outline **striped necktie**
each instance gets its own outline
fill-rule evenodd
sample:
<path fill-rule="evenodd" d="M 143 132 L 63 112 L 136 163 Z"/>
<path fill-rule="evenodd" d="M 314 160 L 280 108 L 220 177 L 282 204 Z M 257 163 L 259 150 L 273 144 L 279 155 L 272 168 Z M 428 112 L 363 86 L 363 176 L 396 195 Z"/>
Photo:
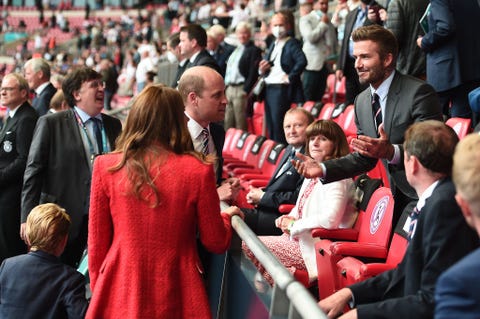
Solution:
<path fill-rule="evenodd" d="M 410 216 L 410 224 L 407 238 L 409 242 L 411 241 L 415 233 L 417 225 L 417 223 L 419 215 L 419 211 L 416 206 L 415 206 L 409 216 Z"/>
<path fill-rule="evenodd" d="M 380 102 L 378 94 L 374 93 L 372 97 L 372 107 L 374 118 L 375 124 L 375 128 L 378 135 L 378 129 L 380 125 L 382 122 L 382 114 Z"/>
<path fill-rule="evenodd" d="M 208 128 L 203 128 L 200 135 L 202 142 L 201 147 L 202 145 L 201 151 L 204 155 L 208 155 L 209 153 L 209 133 Z"/>

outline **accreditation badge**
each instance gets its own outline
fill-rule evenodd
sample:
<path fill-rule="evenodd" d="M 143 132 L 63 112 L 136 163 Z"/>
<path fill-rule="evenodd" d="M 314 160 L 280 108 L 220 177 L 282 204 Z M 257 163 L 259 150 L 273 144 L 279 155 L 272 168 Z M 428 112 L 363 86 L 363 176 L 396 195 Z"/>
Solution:
<path fill-rule="evenodd" d="M 4 141 L 3 146 L 3 150 L 7 153 L 11 152 L 13 148 L 12 146 L 12 142 L 10 141 Z"/>

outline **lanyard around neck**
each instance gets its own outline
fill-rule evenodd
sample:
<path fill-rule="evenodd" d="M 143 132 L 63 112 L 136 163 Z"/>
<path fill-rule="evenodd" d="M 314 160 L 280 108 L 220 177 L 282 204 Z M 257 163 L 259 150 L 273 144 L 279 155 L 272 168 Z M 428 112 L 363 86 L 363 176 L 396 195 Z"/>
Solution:
<path fill-rule="evenodd" d="M 102 155 L 99 153 L 95 152 L 95 147 L 94 149 L 93 143 L 90 136 L 84 123 L 79 115 L 75 109 L 74 112 L 78 124 L 82 130 L 87 140 L 90 154 L 92 158 L 92 161 L 95 156 Z M 104 151 L 102 154 L 108 152 L 108 148 L 107 141 L 106 133 L 103 125 L 101 125 L 102 146 Z"/>

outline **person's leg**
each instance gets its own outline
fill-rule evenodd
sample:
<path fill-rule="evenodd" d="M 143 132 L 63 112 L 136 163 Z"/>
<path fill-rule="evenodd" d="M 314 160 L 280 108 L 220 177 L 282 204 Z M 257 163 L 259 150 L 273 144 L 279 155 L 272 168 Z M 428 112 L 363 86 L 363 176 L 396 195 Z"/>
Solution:
<path fill-rule="evenodd" d="M 247 94 L 243 91 L 243 87 L 244 86 L 240 85 L 233 88 L 232 101 L 234 115 L 235 121 L 235 126 L 237 129 L 241 129 L 245 131 L 247 130 L 246 110 Z"/>
<path fill-rule="evenodd" d="M 224 126 L 225 130 L 226 130 L 232 127 L 235 127 L 235 119 L 234 104 L 233 99 L 234 101 L 233 91 L 231 86 L 227 86 L 226 90 L 227 104 L 227 105 L 225 113 Z"/>
<path fill-rule="evenodd" d="M 243 208 L 241 209 L 245 216 L 244 221 L 256 235 L 281 235 L 282 233 L 281 229 L 277 228 L 275 225 L 275 220 L 282 214 L 269 211 L 264 211 L 256 209 L 251 209 Z"/>

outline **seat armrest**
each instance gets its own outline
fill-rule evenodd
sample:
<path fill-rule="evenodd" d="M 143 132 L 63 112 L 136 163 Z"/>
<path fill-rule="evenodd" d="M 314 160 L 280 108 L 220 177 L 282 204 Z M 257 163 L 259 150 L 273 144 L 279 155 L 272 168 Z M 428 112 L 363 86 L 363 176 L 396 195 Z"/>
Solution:
<path fill-rule="evenodd" d="M 385 247 L 374 244 L 363 243 L 353 242 L 334 242 L 330 248 L 332 254 L 346 256 L 351 256 L 366 257 L 383 259 L 387 257 L 387 248 Z"/>
<path fill-rule="evenodd" d="M 312 237 L 316 237 L 330 239 L 341 240 L 352 241 L 356 241 L 358 237 L 358 230 L 352 228 L 340 229 L 330 229 L 320 228 L 316 228 L 311 231 Z"/>
<path fill-rule="evenodd" d="M 279 213 L 283 214 L 287 214 L 291 212 L 290 211 L 296 206 L 293 204 L 281 204 L 278 209 Z"/>

